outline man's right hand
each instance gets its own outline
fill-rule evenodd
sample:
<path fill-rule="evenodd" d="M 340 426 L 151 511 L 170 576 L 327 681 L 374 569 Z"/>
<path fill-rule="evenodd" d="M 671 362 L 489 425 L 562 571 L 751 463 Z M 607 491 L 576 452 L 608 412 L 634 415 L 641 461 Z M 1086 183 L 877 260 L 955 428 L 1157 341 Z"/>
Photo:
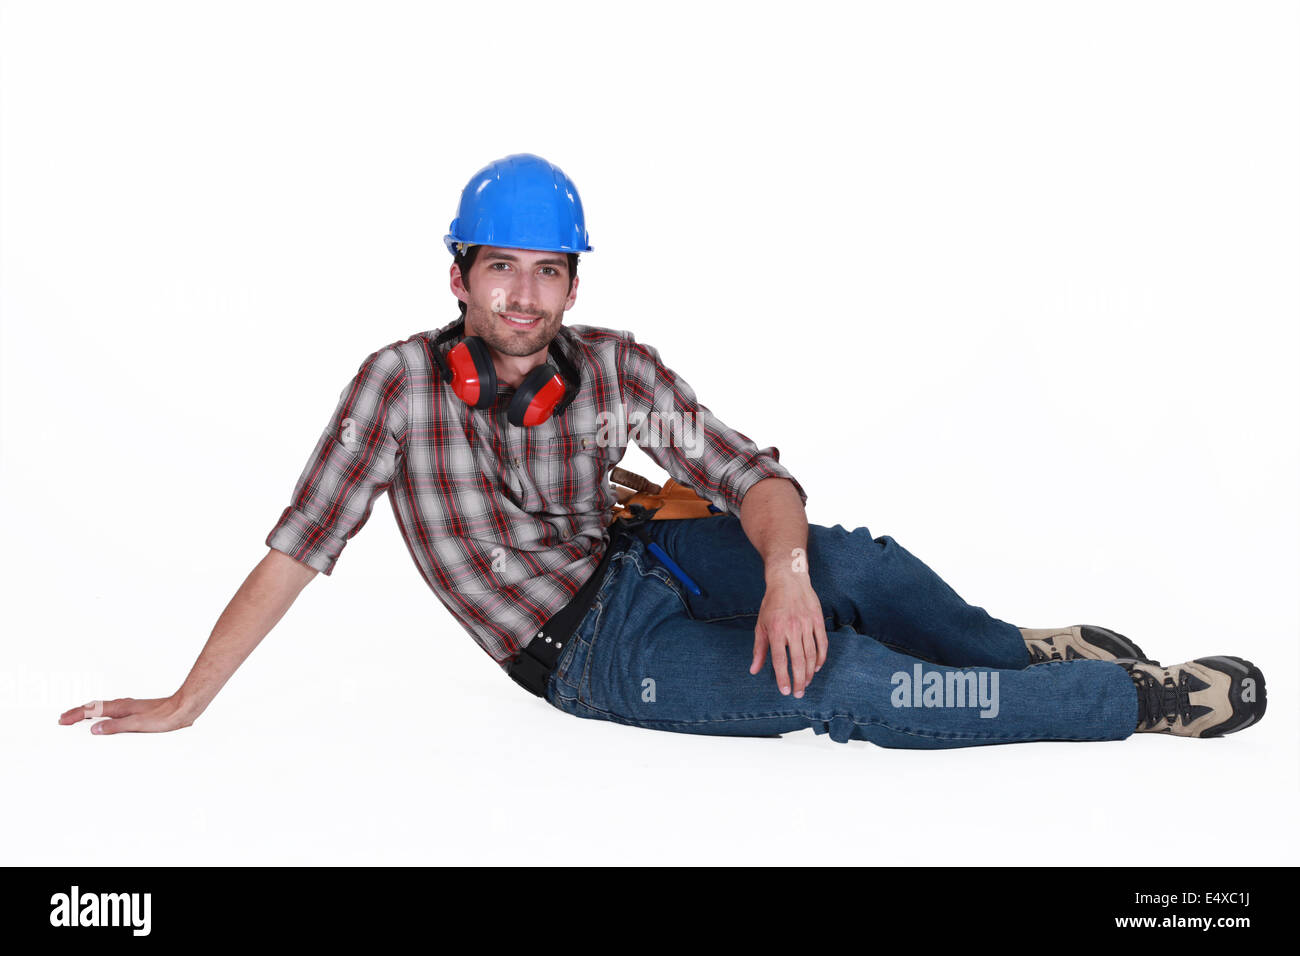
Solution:
<path fill-rule="evenodd" d="M 142 699 L 124 698 L 87 704 L 69 709 L 60 716 L 59 723 L 63 725 L 72 725 L 86 719 L 101 717 L 111 718 L 91 725 L 91 734 L 111 734 L 121 732 L 162 732 L 189 727 L 198 715 L 182 705 L 173 697 L 154 699 Z"/>

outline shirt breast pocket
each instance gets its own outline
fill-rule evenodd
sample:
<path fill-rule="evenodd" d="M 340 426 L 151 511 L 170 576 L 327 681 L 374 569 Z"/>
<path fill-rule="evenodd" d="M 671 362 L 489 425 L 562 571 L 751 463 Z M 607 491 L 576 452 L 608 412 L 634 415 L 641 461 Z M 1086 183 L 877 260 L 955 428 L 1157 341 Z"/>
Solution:
<path fill-rule="evenodd" d="M 599 436 L 593 432 L 552 438 L 539 447 L 536 459 L 535 475 L 540 493 L 552 506 L 563 508 L 586 504 L 587 510 L 601 505 L 605 491 L 606 475 L 610 466 L 609 451 L 599 440 Z"/>

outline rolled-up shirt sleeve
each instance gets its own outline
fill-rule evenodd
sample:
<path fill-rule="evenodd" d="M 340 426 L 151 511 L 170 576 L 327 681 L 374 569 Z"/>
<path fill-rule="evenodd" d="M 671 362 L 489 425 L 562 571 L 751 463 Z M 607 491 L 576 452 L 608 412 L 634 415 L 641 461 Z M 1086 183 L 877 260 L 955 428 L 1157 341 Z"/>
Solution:
<path fill-rule="evenodd" d="M 289 504 L 266 538 L 265 544 L 329 576 L 346 542 L 366 524 L 376 498 L 389 488 L 403 462 L 409 411 L 405 363 L 396 348 L 389 346 L 370 354 L 341 393 L 338 404 L 301 473 Z"/>
<path fill-rule="evenodd" d="M 741 502 L 750 488 L 763 478 L 778 477 L 790 480 L 804 504 L 808 498 L 802 486 L 779 461 L 779 450 L 774 446 L 759 448 L 750 438 L 720 421 L 708 407 L 699 403 L 692 386 L 664 364 L 656 348 L 636 341 L 632 333 L 625 331 L 619 354 L 620 385 L 626 409 L 629 437 L 678 482 L 687 486 L 719 508 L 739 517 Z"/>

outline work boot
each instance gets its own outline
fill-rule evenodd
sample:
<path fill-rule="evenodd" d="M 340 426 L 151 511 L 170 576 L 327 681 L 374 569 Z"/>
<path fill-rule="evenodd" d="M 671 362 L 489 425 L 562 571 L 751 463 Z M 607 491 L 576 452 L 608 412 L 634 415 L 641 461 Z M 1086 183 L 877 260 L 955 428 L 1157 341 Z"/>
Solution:
<path fill-rule="evenodd" d="M 1111 661 L 1121 658 L 1131 659 L 1153 664 L 1157 663 L 1147 657 L 1137 645 L 1122 635 L 1108 629 L 1089 625 L 1077 625 L 1067 628 L 1045 629 L 1020 628 L 1031 657 L 1031 664 L 1052 660 L 1090 659 Z"/>
<path fill-rule="evenodd" d="M 1138 705 L 1137 732 L 1152 732 L 1194 737 L 1216 737 L 1241 730 L 1259 721 L 1266 710 L 1266 692 L 1263 673 L 1250 662 L 1237 657 L 1213 656 L 1167 667 L 1130 659 L 1116 661 L 1127 670 L 1137 689 Z"/>

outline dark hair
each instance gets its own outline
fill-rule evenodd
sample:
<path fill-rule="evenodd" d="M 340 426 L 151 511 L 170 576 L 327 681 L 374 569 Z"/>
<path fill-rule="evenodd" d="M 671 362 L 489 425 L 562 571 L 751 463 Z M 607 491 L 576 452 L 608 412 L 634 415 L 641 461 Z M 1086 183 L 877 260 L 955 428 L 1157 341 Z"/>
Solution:
<path fill-rule="evenodd" d="M 469 287 L 468 275 L 482 245 L 474 244 L 466 247 L 465 251 L 456 253 L 453 261 L 459 266 L 464 286 L 468 291 Z M 579 253 L 567 252 L 569 279 L 569 291 L 572 290 L 574 280 L 576 279 Z M 462 319 L 466 316 L 467 308 L 465 302 L 457 300 Z"/>

